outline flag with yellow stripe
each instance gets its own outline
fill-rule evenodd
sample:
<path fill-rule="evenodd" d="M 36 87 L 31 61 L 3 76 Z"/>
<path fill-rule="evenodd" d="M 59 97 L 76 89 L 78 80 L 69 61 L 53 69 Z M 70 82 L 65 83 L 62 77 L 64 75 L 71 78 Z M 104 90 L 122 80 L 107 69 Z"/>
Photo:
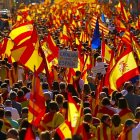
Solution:
<path fill-rule="evenodd" d="M 42 117 L 43 117 L 46 111 L 45 102 L 45 98 L 43 94 L 42 88 L 40 84 L 40 79 L 36 76 L 33 77 L 32 85 L 32 89 L 29 102 L 29 106 L 27 107 L 29 107 L 28 118 L 28 122 L 35 126 L 38 126 Z"/>

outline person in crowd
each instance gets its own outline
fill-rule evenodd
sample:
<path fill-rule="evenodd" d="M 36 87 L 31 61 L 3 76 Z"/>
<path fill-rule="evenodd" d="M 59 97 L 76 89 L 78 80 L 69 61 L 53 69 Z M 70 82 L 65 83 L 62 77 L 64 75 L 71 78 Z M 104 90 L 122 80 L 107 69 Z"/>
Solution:
<path fill-rule="evenodd" d="M 6 111 L 10 111 L 12 115 L 13 116 L 11 116 L 13 120 L 17 120 L 21 117 L 20 116 L 17 110 L 17 109 L 12 107 L 12 101 L 10 100 L 6 100 L 5 102 L 5 106 L 4 110 Z"/>
<path fill-rule="evenodd" d="M 123 127 L 123 123 L 122 125 L 120 117 L 118 114 L 114 114 L 112 117 L 112 126 L 111 126 L 113 137 L 114 135 L 115 139 L 117 139 L 121 132 Z"/>
<path fill-rule="evenodd" d="M 117 112 L 119 115 L 121 119 L 121 123 L 123 123 L 124 124 L 127 118 L 134 119 L 134 116 L 132 112 L 128 107 L 127 102 L 125 98 L 120 98 L 118 101 L 118 108 Z"/>
<path fill-rule="evenodd" d="M 136 122 L 135 121 L 131 119 L 127 119 L 125 122 L 124 126 L 122 131 L 118 137 L 119 140 L 132 140 L 132 129 L 135 128 L 136 124 Z"/>
<path fill-rule="evenodd" d="M 129 108 L 130 108 L 133 113 L 134 113 L 136 108 L 140 105 L 140 96 L 135 94 L 134 93 L 134 86 L 132 85 L 131 85 L 127 86 L 127 88 L 128 94 L 123 97 L 127 100 Z"/>
<path fill-rule="evenodd" d="M 102 107 L 98 110 L 97 117 L 97 118 L 101 119 L 103 115 L 103 114 L 107 114 L 111 116 L 112 116 L 116 113 L 115 110 L 116 112 L 115 108 L 111 107 L 110 101 L 108 97 L 104 97 L 102 100 Z"/>
<path fill-rule="evenodd" d="M 40 140 L 51 140 L 51 136 L 49 132 L 50 131 L 45 131 L 41 132 L 40 136 Z"/>
<path fill-rule="evenodd" d="M 54 101 L 53 100 L 50 104 L 50 111 L 49 112 L 45 114 L 40 123 L 40 129 L 44 131 L 45 130 L 49 130 L 50 131 L 54 129 L 64 122 L 64 118 L 62 114 L 59 112 L 59 108 L 57 103 Z"/>
<path fill-rule="evenodd" d="M 97 140 L 105 140 L 109 139 L 114 140 L 114 137 L 111 130 L 111 124 L 112 126 L 111 118 L 108 114 L 104 114 L 101 119 L 101 124 L 98 126 L 97 131 Z"/>
<path fill-rule="evenodd" d="M 59 87 L 60 85 L 60 94 L 62 94 L 66 100 L 68 99 L 67 94 L 68 94 L 66 90 L 66 83 L 64 82 L 60 82 Z"/>
<path fill-rule="evenodd" d="M 9 100 L 10 99 L 12 103 L 12 107 L 17 109 L 17 110 L 19 114 L 20 116 L 21 114 L 21 107 L 22 109 L 21 103 L 17 102 L 16 98 L 17 100 L 17 93 L 15 91 L 11 91 L 9 96 Z"/>
<path fill-rule="evenodd" d="M 11 124 L 12 128 L 18 129 L 19 125 L 17 121 L 13 119 L 12 118 L 12 113 L 11 112 L 7 110 L 6 112 L 5 110 L 5 117 L 9 122 Z"/>
<path fill-rule="evenodd" d="M 19 139 L 19 135 L 18 130 L 14 129 L 16 128 L 12 128 L 8 130 L 7 135 L 7 140 L 13 139 L 14 140 L 18 140 Z"/>

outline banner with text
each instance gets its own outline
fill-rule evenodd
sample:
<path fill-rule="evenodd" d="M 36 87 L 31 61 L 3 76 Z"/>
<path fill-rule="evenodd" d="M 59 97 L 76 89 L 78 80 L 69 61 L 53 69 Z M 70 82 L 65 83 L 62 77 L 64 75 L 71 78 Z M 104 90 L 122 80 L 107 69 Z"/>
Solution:
<path fill-rule="evenodd" d="M 60 50 L 59 53 L 58 61 L 58 65 L 61 67 L 73 68 L 77 68 L 78 66 L 78 52 L 76 51 Z"/>

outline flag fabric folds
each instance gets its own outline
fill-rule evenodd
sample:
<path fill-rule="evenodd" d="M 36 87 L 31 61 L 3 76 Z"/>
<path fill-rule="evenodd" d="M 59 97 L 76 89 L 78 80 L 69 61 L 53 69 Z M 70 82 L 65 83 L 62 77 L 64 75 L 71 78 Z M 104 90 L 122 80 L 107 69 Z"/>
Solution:
<path fill-rule="evenodd" d="M 100 35 L 99 28 L 99 23 L 97 18 L 96 25 L 94 31 L 94 32 L 91 44 L 91 48 L 94 49 L 98 49 L 101 45 Z"/>
<path fill-rule="evenodd" d="M 32 89 L 30 97 L 29 104 L 28 109 L 29 107 L 28 118 L 28 122 L 37 127 L 39 124 L 41 119 L 44 115 L 46 111 L 45 102 L 45 98 L 43 94 L 42 88 L 40 84 L 40 79 L 36 76 L 33 77 L 32 85 Z"/>
<path fill-rule="evenodd" d="M 33 24 L 29 23 L 25 23 L 21 24 L 17 27 L 13 29 L 12 30 L 9 35 L 9 37 L 13 40 L 16 45 L 20 45 L 31 38 L 33 31 Z"/>
<path fill-rule="evenodd" d="M 110 88 L 113 90 L 119 90 L 119 89 L 125 81 L 127 81 L 132 78 L 135 77 L 135 76 L 140 74 L 138 67 L 136 62 L 132 51 L 130 47 L 123 53 L 125 54 L 122 54 L 116 63 L 114 67 L 113 67 L 109 77 L 110 84 Z"/>
<path fill-rule="evenodd" d="M 56 130 L 57 133 L 61 139 L 62 140 L 66 140 L 64 139 L 70 138 L 71 140 L 72 136 L 69 122 L 67 121 L 66 121 L 60 125 Z"/>

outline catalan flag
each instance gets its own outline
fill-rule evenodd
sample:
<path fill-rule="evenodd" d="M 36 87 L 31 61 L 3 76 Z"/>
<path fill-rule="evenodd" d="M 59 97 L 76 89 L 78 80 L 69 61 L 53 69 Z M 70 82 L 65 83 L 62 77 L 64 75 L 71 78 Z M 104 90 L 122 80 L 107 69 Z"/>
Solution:
<path fill-rule="evenodd" d="M 33 25 L 30 23 L 25 23 L 21 24 L 17 27 L 13 29 L 12 30 L 9 35 L 10 38 L 14 41 L 15 45 L 18 45 L 16 46 L 20 45 L 31 38 L 33 31 Z"/>
<path fill-rule="evenodd" d="M 32 89 L 29 102 L 29 106 L 27 107 L 29 107 L 28 118 L 28 122 L 35 126 L 38 126 L 42 117 L 43 117 L 46 111 L 45 102 L 45 98 L 43 94 L 42 88 L 40 83 L 40 79 L 36 76 L 33 77 L 32 85 Z"/>
<path fill-rule="evenodd" d="M 130 47 L 129 45 L 127 49 L 123 54 L 122 54 L 112 69 L 112 70 L 109 77 L 110 84 L 110 88 L 113 90 L 119 90 L 119 89 L 122 85 L 124 82 L 129 80 L 137 75 L 139 75 L 140 73 L 136 62 L 131 48 Z"/>
<path fill-rule="evenodd" d="M 99 28 L 100 32 L 103 32 L 105 36 L 106 35 L 109 33 L 109 29 L 100 21 L 99 22 Z M 90 22 L 91 28 L 94 29 L 96 25 L 97 18 L 94 14 Z"/>

